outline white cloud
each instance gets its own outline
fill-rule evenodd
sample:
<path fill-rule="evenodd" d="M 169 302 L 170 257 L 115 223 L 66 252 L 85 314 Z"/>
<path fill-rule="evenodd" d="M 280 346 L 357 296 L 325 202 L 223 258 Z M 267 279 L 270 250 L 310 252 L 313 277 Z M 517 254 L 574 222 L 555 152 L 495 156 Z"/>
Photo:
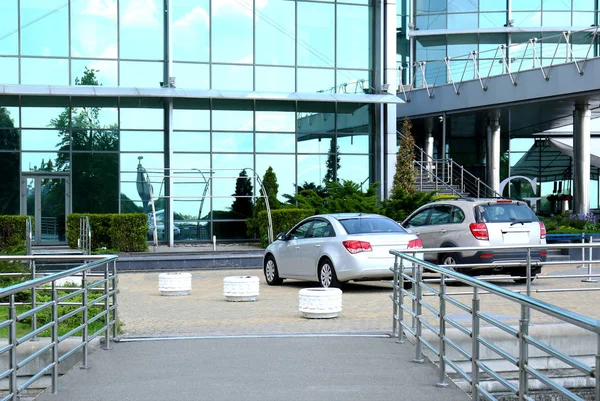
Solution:
<path fill-rule="evenodd" d="M 160 24 L 157 15 L 158 13 L 154 3 L 152 0 L 131 0 L 123 14 L 121 20 L 122 23 L 129 26 L 144 27 L 154 26 Z"/>
<path fill-rule="evenodd" d="M 213 13 L 217 14 L 224 13 L 241 13 L 249 16 L 253 16 L 253 0 L 219 0 L 214 2 L 213 3 Z M 269 0 L 256 0 L 256 10 L 258 11 L 263 8 L 267 6 Z"/>
<path fill-rule="evenodd" d="M 173 23 L 173 28 L 176 30 L 183 30 L 187 31 L 193 29 L 197 24 L 201 23 L 207 26 L 210 24 L 208 12 L 200 7 L 194 7 L 191 12 L 187 14 L 182 18 L 178 20 Z"/>
<path fill-rule="evenodd" d="M 117 19 L 117 0 L 89 0 L 88 5 L 86 9 L 82 11 L 82 14 L 87 15 L 92 15 L 107 18 L 113 20 Z"/>

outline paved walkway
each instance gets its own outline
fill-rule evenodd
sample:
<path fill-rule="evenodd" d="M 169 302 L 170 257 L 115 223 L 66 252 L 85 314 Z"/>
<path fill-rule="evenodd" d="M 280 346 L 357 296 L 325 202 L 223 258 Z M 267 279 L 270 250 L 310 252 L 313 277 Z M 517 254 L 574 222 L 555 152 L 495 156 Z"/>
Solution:
<path fill-rule="evenodd" d="M 435 387 L 438 372 L 431 363 L 413 364 L 414 348 L 411 343 L 398 344 L 388 336 L 392 326 L 391 286 L 387 282 L 351 284 L 344 287 L 342 313 L 336 319 L 304 319 L 298 311 L 298 290 L 317 284 L 290 280 L 279 286 L 267 286 L 261 270 L 213 270 L 192 272 L 192 290 L 190 296 L 164 297 L 158 293 L 158 273 L 128 273 L 119 275 L 119 319 L 123 322 L 122 339 L 111 351 L 99 350 L 90 356 L 90 370 L 75 369 L 59 381 L 60 395 L 43 394 L 39 400 L 153 400 L 176 399 L 207 400 L 437 400 L 467 400 L 467 396 L 453 385 L 445 389 Z M 533 296 L 576 312 L 600 319 L 600 310 L 589 306 L 600 303 L 600 291 L 592 292 L 533 292 Z M 256 302 L 226 302 L 223 297 L 223 277 L 254 274 L 260 278 L 260 294 Z M 518 308 L 511 308 L 506 301 L 482 295 L 483 309 L 498 313 L 497 318 L 510 324 L 519 317 Z M 581 283 L 580 279 L 537 279 L 533 285 L 534 291 L 555 288 L 594 288 L 599 284 Z M 545 275 L 582 274 L 585 270 L 566 266 L 554 266 L 543 269 Z M 465 293 L 461 301 L 468 304 L 470 288 L 457 285 L 448 290 Z M 498 281 L 503 287 L 517 290 L 526 288 L 508 281 Z M 467 324 L 469 319 L 455 319 Z M 354 335 L 328 336 L 342 333 Z"/>

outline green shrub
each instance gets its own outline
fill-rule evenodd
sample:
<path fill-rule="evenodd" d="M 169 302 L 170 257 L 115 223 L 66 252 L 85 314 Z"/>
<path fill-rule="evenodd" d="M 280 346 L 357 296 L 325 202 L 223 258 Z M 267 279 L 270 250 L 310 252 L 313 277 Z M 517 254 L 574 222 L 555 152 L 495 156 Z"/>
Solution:
<path fill-rule="evenodd" d="M 285 208 L 271 211 L 272 224 L 274 236 L 282 232 L 286 232 L 292 228 L 297 223 L 305 218 L 315 214 L 315 210 L 309 209 Z M 261 211 L 255 220 L 260 236 L 261 246 L 265 247 L 269 244 L 268 239 L 268 217 L 266 211 Z"/>
<path fill-rule="evenodd" d="M 24 254 L 25 249 L 26 229 L 26 222 L 27 216 L 0 216 L 0 254 Z"/>
<path fill-rule="evenodd" d="M 431 201 L 436 194 L 436 192 L 414 192 L 410 194 L 400 191 L 396 191 L 391 197 L 383 201 L 383 214 L 396 221 L 401 222 L 419 207 L 426 204 Z"/>
<path fill-rule="evenodd" d="M 93 250 L 103 248 L 114 249 L 120 252 L 137 252 L 146 251 L 148 248 L 146 237 L 148 231 L 147 220 L 147 215 L 142 213 L 133 213 L 131 214 L 72 214 L 67 217 L 67 233 L 68 243 L 71 248 L 77 248 L 77 242 L 79 238 L 79 225 L 80 217 L 88 216 L 92 233 L 92 242 L 91 246 Z"/>

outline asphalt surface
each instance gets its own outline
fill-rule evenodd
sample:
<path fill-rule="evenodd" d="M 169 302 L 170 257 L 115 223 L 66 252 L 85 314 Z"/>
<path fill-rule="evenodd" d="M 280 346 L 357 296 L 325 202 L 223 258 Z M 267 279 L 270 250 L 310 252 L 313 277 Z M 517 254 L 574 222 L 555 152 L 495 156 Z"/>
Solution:
<path fill-rule="evenodd" d="M 391 337 L 392 317 L 391 286 L 386 282 L 348 284 L 343 289 L 343 310 L 336 319 L 305 319 L 298 310 L 298 293 L 301 288 L 314 287 L 316 283 L 287 280 L 280 286 L 267 286 L 261 270 L 209 270 L 192 272 L 192 289 L 189 296 L 163 297 L 158 292 L 158 273 L 126 273 L 119 276 L 118 314 L 123 324 L 119 342 L 113 344 L 113 350 L 98 350 L 90 356 L 90 370 L 75 369 L 59 380 L 59 395 L 50 394 L 49 389 L 37 399 L 44 401 L 81 400 L 348 400 L 468 400 L 468 396 L 451 383 L 447 388 L 437 388 L 438 370 L 432 363 L 417 364 L 413 362 L 415 350 L 411 343 L 399 344 Z M 599 284 L 583 283 L 578 279 L 538 279 L 532 284 L 533 296 L 572 311 L 599 318 L 600 310 L 591 306 L 600 302 L 600 291 L 546 292 L 555 289 L 591 289 Z M 260 278 L 260 293 L 256 302 L 226 302 L 223 296 L 223 278 L 237 275 L 254 275 Z M 498 297 L 483 297 L 482 308 L 496 313 L 496 318 L 510 325 L 519 323 L 519 308 Z M 544 267 L 543 275 L 554 276 L 583 273 L 588 270 L 572 266 Z M 471 297 L 469 288 L 458 285 L 449 287 L 461 302 L 468 303 Z M 516 284 L 510 279 L 494 281 L 508 290 L 522 291 L 526 286 Z M 468 325 L 471 318 L 458 309 L 452 312 L 454 319 Z M 423 316 L 435 325 L 436 316 L 425 311 Z M 533 313 L 532 319 L 547 322 L 546 317 Z"/>

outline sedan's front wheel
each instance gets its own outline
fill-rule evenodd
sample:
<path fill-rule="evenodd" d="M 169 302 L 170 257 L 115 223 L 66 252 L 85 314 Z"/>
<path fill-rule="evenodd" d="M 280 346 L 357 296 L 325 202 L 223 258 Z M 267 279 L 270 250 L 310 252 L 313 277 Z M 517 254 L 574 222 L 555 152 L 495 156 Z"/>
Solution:
<path fill-rule="evenodd" d="M 264 269 L 264 273 L 266 281 L 268 285 L 278 285 L 282 283 L 283 279 L 279 277 L 278 269 L 275 260 L 272 256 L 268 256 L 265 260 Z"/>
<path fill-rule="evenodd" d="M 329 259 L 325 259 L 320 262 L 318 269 L 318 274 L 319 282 L 322 287 L 326 288 L 330 287 L 341 288 L 341 282 L 337 278 L 333 265 Z"/>

